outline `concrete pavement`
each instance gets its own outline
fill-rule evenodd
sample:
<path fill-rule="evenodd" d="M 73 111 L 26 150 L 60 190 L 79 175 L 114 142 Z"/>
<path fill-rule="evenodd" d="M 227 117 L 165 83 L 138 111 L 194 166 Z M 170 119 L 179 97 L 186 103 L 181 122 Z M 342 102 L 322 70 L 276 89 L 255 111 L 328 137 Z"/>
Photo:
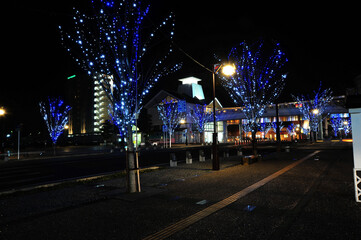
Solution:
<path fill-rule="evenodd" d="M 143 173 L 141 179 L 144 192 L 139 194 L 131 195 L 123 193 L 124 178 L 96 181 L 37 191 L 8 195 L 0 198 L 0 238 L 7 239 L 140 239 L 150 236 L 211 206 L 257 183 L 314 152 L 314 149 L 270 154 L 264 157 L 263 161 L 247 166 L 239 164 L 239 160 L 235 157 L 224 162 L 221 171 L 216 172 L 210 171 L 211 161 L 189 165 L 182 164 L 175 168 L 169 168 Z M 266 183 L 253 191 L 183 229 L 176 231 L 169 236 L 170 239 L 328 239 L 359 239 L 361 235 L 361 206 L 354 201 L 352 170 L 352 150 L 324 150 Z"/>

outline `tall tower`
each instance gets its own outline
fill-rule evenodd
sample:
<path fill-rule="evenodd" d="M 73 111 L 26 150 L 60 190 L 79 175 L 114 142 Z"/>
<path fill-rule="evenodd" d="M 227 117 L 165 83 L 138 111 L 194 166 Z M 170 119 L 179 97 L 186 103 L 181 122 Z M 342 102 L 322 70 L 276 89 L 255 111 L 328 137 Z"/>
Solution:
<path fill-rule="evenodd" d="M 99 133 L 100 131 L 101 126 L 105 121 L 110 120 L 111 120 L 110 112 L 112 108 L 112 104 L 107 93 L 106 92 L 103 88 L 104 84 L 101 82 L 106 81 L 110 82 L 110 88 L 111 94 L 113 91 L 113 76 L 102 74 L 103 75 L 94 76 L 94 133 Z"/>
<path fill-rule="evenodd" d="M 178 93 L 183 94 L 185 94 L 193 98 L 197 98 L 199 100 L 204 100 L 204 95 L 202 87 L 198 82 L 202 80 L 194 77 L 187 77 L 189 78 L 183 78 L 178 80 L 182 82 L 182 85 L 178 86 Z"/>
<path fill-rule="evenodd" d="M 68 134 L 77 136 L 92 133 L 94 129 L 93 124 L 94 123 L 93 118 L 93 101 L 94 97 L 93 88 L 93 84 L 89 84 L 89 77 L 81 75 L 77 76 L 73 75 L 67 79 L 66 103 L 73 107 L 69 113 Z"/>

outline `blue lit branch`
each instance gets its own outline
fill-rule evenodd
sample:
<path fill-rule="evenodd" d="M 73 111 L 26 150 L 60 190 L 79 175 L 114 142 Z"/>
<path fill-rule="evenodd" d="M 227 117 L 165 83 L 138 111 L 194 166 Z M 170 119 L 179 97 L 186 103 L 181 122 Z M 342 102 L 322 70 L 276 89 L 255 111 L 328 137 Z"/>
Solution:
<path fill-rule="evenodd" d="M 64 104 L 63 100 L 59 98 L 48 98 L 48 102 L 41 102 L 39 103 L 41 115 L 42 115 L 46 124 L 49 134 L 54 145 L 55 145 L 59 137 L 63 131 L 68 121 L 68 113 L 71 109 L 71 107 Z"/>
<path fill-rule="evenodd" d="M 331 89 L 329 89 L 321 90 L 321 83 L 318 92 L 314 91 L 314 97 L 307 96 L 307 97 L 303 95 L 296 96 L 292 95 L 293 99 L 300 105 L 299 110 L 301 111 L 304 120 L 309 120 L 310 130 L 314 132 L 318 131 L 319 122 L 324 118 L 325 118 L 324 112 L 326 108 L 331 102 L 333 98 Z"/>
<path fill-rule="evenodd" d="M 174 131 L 178 126 L 180 124 L 180 120 L 186 115 L 182 112 L 178 112 L 178 103 L 176 100 L 172 99 L 169 101 L 165 100 L 160 103 L 157 107 L 159 115 L 160 120 L 162 120 L 164 127 L 168 132 L 170 139 L 170 147 L 171 145 L 171 137 Z"/>
<path fill-rule="evenodd" d="M 237 105 L 241 105 L 243 113 L 244 113 L 253 132 L 257 131 L 257 121 L 263 114 L 266 107 L 274 102 L 279 96 L 284 87 L 284 81 L 286 77 L 282 69 L 286 62 L 288 61 L 280 47 L 279 43 L 275 44 L 271 55 L 265 54 L 263 41 L 248 47 L 247 42 L 243 42 L 238 46 L 233 48 L 230 52 L 228 58 L 228 62 L 236 64 L 236 74 L 230 77 L 222 77 L 221 83 L 229 93 L 231 97 Z"/>
<path fill-rule="evenodd" d="M 110 112 L 114 122 L 119 129 L 121 135 L 125 135 L 135 122 L 136 117 L 139 113 L 142 106 L 143 100 L 153 86 L 163 77 L 179 69 L 182 65 L 178 64 L 169 67 L 164 64 L 172 51 L 171 42 L 174 36 L 174 17 L 172 13 L 164 19 L 159 26 L 151 30 L 144 23 L 148 14 L 150 6 L 145 6 L 138 0 L 116 0 L 112 1 L 92 0 L 94 15 L 85 15 L 76 10 L 73 17 L 74 27 L 72 31 L 66 32 L 59 26 L 63 45 L 75 60 L 89 75 L 97 78 L 112 79 L 112 81 L 100 81 L 112 104 Z M 157 48 L 156 55 L 150 48 L 164 40 L 168 43 L 162 48 Z M 162 57 L 156 58 L 158 52 L 162 53 Z"/>
<path fill-rule="evenodd" d="M 188 115 L 192 118 L 193 122 L 201 136 L 201 143 L 205 142 L 204 141 L 204 131 L 206 123 L 211 122 L 213 118 L 213 116 L 212 112 L 207 112 L 206 109 L 206 105 L 202 105 L 196 104 L 193 108 L 193 114 L 188 113 L 190 114 Z"/>

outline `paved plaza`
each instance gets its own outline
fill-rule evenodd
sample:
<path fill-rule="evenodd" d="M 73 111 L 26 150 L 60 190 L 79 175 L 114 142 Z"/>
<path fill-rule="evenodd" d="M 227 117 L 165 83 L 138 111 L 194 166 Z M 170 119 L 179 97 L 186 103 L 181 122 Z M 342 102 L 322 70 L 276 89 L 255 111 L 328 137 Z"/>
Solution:
<path fill-rule="evenodd" d="M 176 168 L 163 167 L 146 171 L 141 174 L 142 193 L 128 194 L 124 193 L 125 179 L 121 177 L 68 184 L 55 187 L 0 196 L 0 239 L 161 239 L 165 238 L 170 239 L 359 239 L 361 235 L 361 205 L 355 201 L 352 171 L 353 163 L 351 149 L 324 150 L 310 149 L 302 149 L 289 152 L 270 153 L 264 156 L 263 160 L 249 165 L 242 165 L 238 156 L 223 160 L 220 171 L 212 171 L 209 158 L 205 163 L 194 161 L 190 166 L 180 162 Z"/>

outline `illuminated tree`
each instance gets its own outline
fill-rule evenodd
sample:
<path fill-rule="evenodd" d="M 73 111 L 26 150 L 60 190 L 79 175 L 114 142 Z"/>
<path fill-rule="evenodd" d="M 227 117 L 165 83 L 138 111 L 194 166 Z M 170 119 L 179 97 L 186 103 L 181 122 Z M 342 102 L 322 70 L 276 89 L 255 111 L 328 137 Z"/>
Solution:
<path fill-rule="evenodd" d="M 272 129 L 275 133 L 277 130 L 277 123 L 276 122 L 272 122 L 270 126 L 271 126 Z M 283 122 L 279 122 L 279 126 L 280 132 L 282 130 L 284 126 Z"/>
<path fill-rule="evenodd" d="M 334 135 L 336 138 L 338 134 L 339 131 L 340 137 L 341 139 L 342 137 L 342 130 L 344 130 L 345 134 L 346 135 L 350 133 L 351 129 L 351 122 L 350 118 L 344 118 L 339 115 L 333 115 L 332 117 L 331 115 L 330 122 L 333 129 Z"/>
<path fill-rule="evenodd" d="M 267 123 L 261 123 L 258 125 L 258 129 L 261 133 L 262 131 L 264 135 L 263 136 L 264 140 L 266 137 L 266 131 L 269 132 L 267 131 L 268 125 Z"/>
<path fill-rule="evenodd" d="M 204 143 L 204 131 L 206 123 L 211 122 L 213 118 L 213 114 L 211 112 L 207 112 L 206 109 L 206 105 L 202 105 L 196 104 L 193 108 L 193 114 L 189 113 L 189 116 L 192 118 L 193 122 L 197 129 L 200 134 L 200 139 L 201 143 Z"/>
<path fill-rule="evenodd" d="M 315 142 L 317 139 L 317 135 L 318 129 L 320 122 L 328 115 L 323 115 L 326 108 L 331 102 L 333 98 L 331 89 L 326 89 L 322 91 L 321 88 L 321 82 L 318 92 L 314 91 L 314 97 L 306 96 L 302 95 L 298 96 L 291 95 L 294 99 L 299 105 L 299 110 L 301 111 L 304 120 L 309 120 L 310 129 L 314 136 L 312 137 Z"/>
<path fill-rule="evenodd" d="M 221 83 L 229 93 L 231 97 L 237 105 L 243 106 L 242 110 L 250 126 L 252 133 L 252 142 L 254 154 L 256 154 L 256 134 L 258 127 L 258 120 L 263 114 L 267 106 L 273 103 L 279 96 L 284 87 L 284 80 L 287 76 L 282 72 L 282 68 L 287 61 L 285 54 L 281 49 L 279 43 L 274 45 L 272 53 L 268 56 L 265 52 L 265 47 L 262 41 L 257 44 L 250 46 L 248 46 L 246 42 L 242 42 L 239 46 L 232 48 L 228 57 L 228 61 L 235 64 L 236 68 L 236 74 L 228 78 L 222 77 Z"/>
<path fill-rule="evenodd" d="M 171 148 L 171 145 L 172 135 L 174 131 L 179 125 L 181 119 L 184 118 L 185 114 L 183 112 L 179 112 L 178 103 L 175 99 L 171 99 L 170 101 L 165 100 L 160 103 L 157 107 L 159 115 L 159 117 L 162 121 L 164 126 L 163 130 L 168 132 L 169 136 L 169 145 Z"/>
<path fill-rule="evenodd" d="M 100 81 L 103 88 L 111 102 L 110 114 L 114 123 L 118 128 L 121 136 L 127 140 L 127 164 L 129 168 L 128 175 L 128 191 L 133 192 L 137 191 L 136 187 L 137 175 L 134 153 L 132 126 L 136 123 L 136 119 L 142 107 L 143 100 L 155 83 L 162 77 L 180 68 L 179 63 L 169 68 L 164 64 L 172 51 L 171 44 L 174 34 L 174 16 L 171 14 L 163 20 L 159 26 L 151 30 L 151 22 L 146 26 L 144 21 L 148 14 L 150 6 L 143 6 L 139 0 L 115 0 L 111 1 L 101 0 L 92 0 L 94 13 L 88 16 L 75 10 L 73 30 L 69 33 L 64 32 L 63 27 L 59 27 L 64 45 L 67 50 L 81 67 L 91 76 L 108 80 Z M 160 45 L 161 42 L 167 42 L 167 46 Z"/>
<path fill-rule="evenodd" d="M 71 107 L 64 104 L 64 101 L 59 98 L 48 98 L 48 102 L 41 102 L 39 103 L 40 109 L 41 114 L 45 122 L 51 139 L 53 144 L 54 150 L 54 156 L 55 154 L 55 147 L 58 139 L 65 127 L 65 126 L 68 122 L 68 114 L 71 109 Z"/>

